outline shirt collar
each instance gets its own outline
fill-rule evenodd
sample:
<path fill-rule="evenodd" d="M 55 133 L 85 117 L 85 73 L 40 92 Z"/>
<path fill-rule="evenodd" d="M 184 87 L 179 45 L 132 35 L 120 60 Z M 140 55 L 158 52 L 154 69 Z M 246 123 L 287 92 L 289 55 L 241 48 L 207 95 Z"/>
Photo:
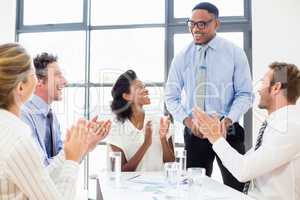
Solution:
<path fill-rule="evenodd" d="M 283 121 L 288 119 L 288 116 L 291 116 L 292 112 L 292 111 L 296 109 L 296 106 L 294 105 L 288 105 L 278 109 L 270 114 L 266 119 L 268 123 L 268 124 L 274 122 L 275 125 L 278 121 L 278 120 L 282 122 Z"/>
<path fill-rule="evenodd" d="M 33 95 L 32 99 L 31 100 L 32 103 L 38 108 L 41 113 L 42 114 L 46 117 L 50 109 L 51 108 L 49 104 L 48 104 L 40 97 L 36 95 Z"/>
<path fill-rule="evenodd" d="M 15 128 L 15 129 L 19 131 L 19 130 L 24 131 L 24 129 L 28 128 L 28 127 L 18 116 L 7 110 L 2 108 L 0 108 L 0 119 L 2 123 L 7 124 L 7 125 Z"/>
<path fill-rule="evenodd" d="M 208 44 L 209 47 L 215 50 L 217 49 L 218 40 L 218 36 L 216 35 Z"/>
<path fill-rule="evenodd" d="M 1 115 L 2 115 L 7 119 L 13 121 L 15 120 L 20 121 L 20 118 L 11 112 L 5 109 L 1 108 L 0 107 L 0 111 Z"/>
<path fill-rule="evenodd" d="M 218 40 L 218 36 L 216 36 L 218 35 L 214 36 L 214 38 L 206 44 L 208 47 L 214 50 L 218 49 L 217 48 Z M 195 45 L 197 46 L 197 50 L 201 50 L 200 49 L 202 45 Z"/>

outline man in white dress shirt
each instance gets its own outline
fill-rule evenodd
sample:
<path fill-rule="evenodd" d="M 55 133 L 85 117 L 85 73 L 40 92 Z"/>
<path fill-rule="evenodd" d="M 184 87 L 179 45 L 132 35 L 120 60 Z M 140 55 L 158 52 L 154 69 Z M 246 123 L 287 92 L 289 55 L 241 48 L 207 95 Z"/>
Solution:
<path fill-rule="evenodd" d="M 300 72 L 296 66 L 292 64 L 282 63 L 275 62 L 270 65 L 269 70 L 261 81 L 262 84 L 259 93 L 261 97 L 259 104 L 259 108 L 268 110 L 268 116 L 259 131 L 255 147 L 249 151 L 246 155 L 242 155 L 232 148 L 223 137 L 220 130 L 220 123 L 216 116 L 209 116 L 197 107 L 193 112 L 197 126 L 208 140 L 213 144 L 213 149 L 220 158 L 225 167 L 241 182 L 246 182 L 244 192 L 255 199 L 262 200 L 300 200 L 300 131 L 299 108 L 298 112 L 295 105 L 300 93 Z"/>

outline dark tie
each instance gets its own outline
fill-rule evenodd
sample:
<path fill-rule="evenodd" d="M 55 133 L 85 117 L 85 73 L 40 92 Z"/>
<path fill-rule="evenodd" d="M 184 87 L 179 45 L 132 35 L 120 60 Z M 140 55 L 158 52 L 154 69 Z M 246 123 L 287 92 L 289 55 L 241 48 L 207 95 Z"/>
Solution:
<path fill-rule="evenodd" d="M 49 151 L 51 157 L 57 156 L 55 155 L 57 154 L 56 151 L 55 136 L 55 132 L 53 126 L 53 115 L 52 110 L 50 107 L 48 114 L 47 113 L 47 118 L 49 123 L 48 123 L 50 127 L 49 128 L 50 132 L 49 136 L 49 140 L 51 145 L 50 145 L 49 149 L 50 153 Z"/>
<path fill-rule="evenodd" d="M 267 126 L 267 121 L 264 121 L 259 131 L 259 135 L 258 135 L 254 151 L 255 151 L 261 146 L 263 138 L 264 132 Z M 245 194 L 249 194 L 248 193 L 250 187 L 251 181 L 247 181 L 249 182 L 246 182 L 244 187 L 243 191 Z"/>

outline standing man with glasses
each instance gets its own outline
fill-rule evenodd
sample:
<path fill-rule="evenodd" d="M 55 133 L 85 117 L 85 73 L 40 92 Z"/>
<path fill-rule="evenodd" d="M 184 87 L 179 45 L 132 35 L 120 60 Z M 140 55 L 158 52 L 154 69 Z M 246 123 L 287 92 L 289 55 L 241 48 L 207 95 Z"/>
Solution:
<path fill-rule="evenodd" d="M 244 51 L 232 43 L 216 35 L 216 31 L 220 25 L 218 8 L 214 5 L 206 2 L 202 2 L 195 6 L 192 11 L 192 16 L 188 21 L 188 25 L 194 41 L 184 48 L 179 54 L 174 57 L 169 73 L 168 80 L 166 85 L 165 98 L 167 108 L 177 121 L 183 123 L 185 127 L 184 134 L 185 149 L 187 150 L 187 167 L 201 167 L 206 169 L 206 174 L 211 177 L 215 154 L 209 141 L 203 137 L 201 132 L 196 128 L 192 114 L 192 110 L 194 106 L 198 106 L 208 114 L 217 114 L 221 123 L 221 127 L 222 133 L 232 147 L 242 154 L 245 154 L 244 139 L 244 131 L 238 122 L 243 115 L 247 112 L 252 105 L 253 99 L 251 75 L 249 65 Z M 222 164 L 217 156 L 217 161 L 220 168 L 224 184 L 240 191 L 244 189 L 244 184 L 239 182 L 231 174 Z M 184 92 L 185 99 L 182 98 L 182 92 Z"/>

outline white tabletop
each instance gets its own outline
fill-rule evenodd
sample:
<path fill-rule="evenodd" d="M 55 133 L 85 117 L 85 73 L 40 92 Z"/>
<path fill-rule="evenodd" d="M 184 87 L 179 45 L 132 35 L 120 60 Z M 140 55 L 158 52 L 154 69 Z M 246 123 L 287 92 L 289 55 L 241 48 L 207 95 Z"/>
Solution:
<path fill-rule="evenodd" d="M 253 199 L 229 187 L 219 183 L 208 177 L 203 177 L 201 186 L 194 184 L 192 187 L 187 184 L 170 186 L 165 180 L 163 172 L 122 172 L 121 175 L 120 181 L 118 182 L 111 180 L 110 175 L 106 173 L 100 173 L 98 176 L 100 184 L 102 195 L 104 200 L 128 200 L 126 199 L 135 200 L 176 200 L 180 199 L 185 200 L 232 200 L 253 200 Z M 134 178 L 136 175 L 139 177 Z"/>

